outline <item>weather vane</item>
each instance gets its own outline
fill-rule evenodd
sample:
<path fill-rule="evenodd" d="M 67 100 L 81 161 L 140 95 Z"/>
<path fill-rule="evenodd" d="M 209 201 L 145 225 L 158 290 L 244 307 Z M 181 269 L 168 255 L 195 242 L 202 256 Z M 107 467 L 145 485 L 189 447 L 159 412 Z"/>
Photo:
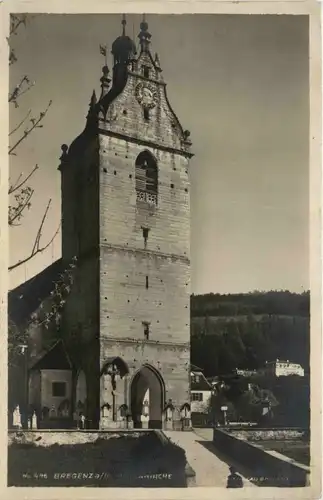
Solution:
<path fill-rule="evenodd" d="M 100 45 L 100 54 L 104 56 L 105 58 L 105 64 L 107 67 L 107 45 Z"/>

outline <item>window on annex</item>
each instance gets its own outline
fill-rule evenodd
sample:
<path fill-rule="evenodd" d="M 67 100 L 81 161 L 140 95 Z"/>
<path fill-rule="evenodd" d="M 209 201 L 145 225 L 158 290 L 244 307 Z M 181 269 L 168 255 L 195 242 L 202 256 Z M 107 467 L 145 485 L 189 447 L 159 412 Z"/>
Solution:
<path fill-rule="evenodd" d="M 142 151 L 138 156 L 136 160 L 135 166 L 136 176 L 136 183 L 137 201 L 145 202 L 152 205 L 157 205 L 158 185 L 158 170 L 157 163 L 153 155 L 148 151 Z"/>
<path fill-rule="evenodd" d="M 64 382 L 53 382 L 52 385 L 52 396 L 55 397 L 65 397 L 66 395 L 66 383 Z"/>
<path fill-rule="evenodd" d="M 202 402 L 203 400 L 203 394 L 200 392 L 192 392 L 191 395 L 191 401 L 197 401 Z"/>

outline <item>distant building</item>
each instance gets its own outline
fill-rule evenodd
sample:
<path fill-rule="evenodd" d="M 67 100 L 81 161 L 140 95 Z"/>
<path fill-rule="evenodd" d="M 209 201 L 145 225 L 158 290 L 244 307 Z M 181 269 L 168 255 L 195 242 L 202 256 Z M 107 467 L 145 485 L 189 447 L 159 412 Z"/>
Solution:
<path fill-rule="evenodd" d="M 256 370 L 252 370 L 236 369 L 235 371 L 236 375 L 242 376 L 245 377 L 249 377 L 257 374 L 257 372 Z"/>
<path fill-rule="evenodd" d="M 304 368 L 299 364 L 293 363 L 288 360 L 286 361 L 277 359 L 274 361 L 266 362 L 264 369 L 259 370 L 259 374 L 265 375 L 269 375 L 278 377 L 283 376 L 292 376 L 290 375 L 304 376 Z"/>
<path fill-rule="evenodd" d="M 191 413 L 206 413 L 208 409 L 208 405 L 211 397 L 212 391 L 212 385 L 208 382 L 201 369 L 195 365 L 191 365 L 191 375 L 190 373 L 191 381 L 190 393 L 191 397 Z"/>

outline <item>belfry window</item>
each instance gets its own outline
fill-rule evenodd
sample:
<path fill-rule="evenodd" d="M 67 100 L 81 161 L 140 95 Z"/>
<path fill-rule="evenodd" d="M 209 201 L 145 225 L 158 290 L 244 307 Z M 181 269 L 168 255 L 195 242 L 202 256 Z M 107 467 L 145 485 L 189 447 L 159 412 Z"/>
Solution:
<path fill-rule="evenodd" d="M 147 151 L 144 151 L 138 155 L 135 165 L 136 169 L 136 183 L 137 201 L 145 202 L 151 205 L 157 205 L 158 183 L 158 174 L 157 163 L 155 159 L 151 153 Z"/>

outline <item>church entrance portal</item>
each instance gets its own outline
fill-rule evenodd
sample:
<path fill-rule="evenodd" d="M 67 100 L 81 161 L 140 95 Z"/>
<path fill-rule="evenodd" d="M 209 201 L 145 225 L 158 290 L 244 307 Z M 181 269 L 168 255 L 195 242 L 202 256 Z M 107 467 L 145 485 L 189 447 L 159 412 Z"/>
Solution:
<path fill-rule="evenodd" d="M 164 383 L 160 374 L 154 368 L 145 365 L 137 372 L 132 381 L 131 388 L 131 411 L 135 429 L 136 428 L 143 428 L 146 422 L 149 428 L 160 429 L 162 428 L 162 416 L 164 401 Z"/>

